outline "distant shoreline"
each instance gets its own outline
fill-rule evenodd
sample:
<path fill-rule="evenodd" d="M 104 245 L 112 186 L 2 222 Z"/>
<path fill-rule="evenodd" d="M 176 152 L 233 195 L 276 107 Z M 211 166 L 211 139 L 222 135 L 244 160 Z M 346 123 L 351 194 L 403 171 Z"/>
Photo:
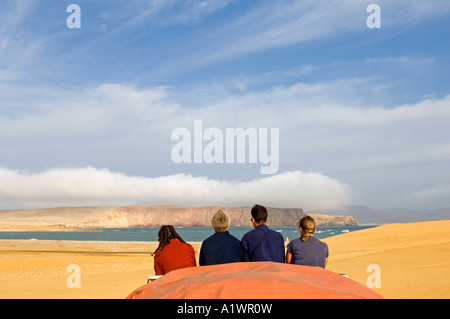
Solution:
<path fill-rule="evenodd" d="M 0 232 L 0 239 L 21 240 L 33 239 L 40 240 L 65 240 L 88 241 L 142 241 L 157 240 L 158 236 L 159 227 L 128 227 L 126 228 L 111 228 L 95 229 L 89 228 L 85 229 L 81 228 L 73 229 L 65 229 L 61 232 L 54 229 L 50 231 L 31 230 L 21 231 L 4 231 Z M 215 232 L 211 227 L 175 227 L 184 240 L 189 241 L 203 241 Z M 318 226 L 315 235 L 317 239 L 323 239 L 343 233 L 358 231 L 377 226 Z M 274 227 L 269 225 L 270 228 L 281 233 L 285 240 L 291 240 L 300 236 L 298 228 L 294 226 Z M 239 239 L 245 234 L 254 228 L 253 227 L 229 227 L 229 233 Z"/>
<path fill-rule="evenodd" d="M 94 228 L 72 227 L 65 227 L 57 228 L 59 227 L 25 228 L 16 228 L 14 229 L 0 226 L 0 233 L 5 232 L 107 232 L 113 229 L 151 228 L 160 228 L 152 226 L 150 227 L 145 226 L 133 227 L 114 227 Z M 358 225 L 320 225 L 316 227 L 343 227 L 341 228 L 350 227 L 371 227 L 382 226 L 375 224 L 362 224 Z M 173 226 L 177 229 L 182 228 L 212 228 L 207 226 Z M 271 228 L 284 228 L 288 227 L 291 228 L 296 228 L 296 226 L 273 226 L 267 225 Z M 229 228 L 248 228 L 251 226 L 233 226 Z"/>
<path fill-rule="evenodd" d="M 108 206 L 106 207 L 61 207 L 42 209 L 12 210 L 0 210 L 0 231 L 18 230 L 23 231 L 62 231 L 66 230 L 75 231 L 90 229 L 112 228 L 151 227 L 159 227 L 166 224 L 170 224 L 176 227 L 210 227 L 212 214 L 219 208 L 227 212 L 230 218 L 230 227 L 250 227 L 250 213 L 251 207 L 224 207 L 218 206 L 196 207 L 168 206 Z M 269 215 L 269 224 L 275 227 L 283 227 L 296 226 L 297 222 L 307 214 L 300 208 L 279 208 L 267 207 Z M 316 220 L 316 225 L 357 226 L 359 221 L 351 216 L 319 214 L 310 214 Z"/>

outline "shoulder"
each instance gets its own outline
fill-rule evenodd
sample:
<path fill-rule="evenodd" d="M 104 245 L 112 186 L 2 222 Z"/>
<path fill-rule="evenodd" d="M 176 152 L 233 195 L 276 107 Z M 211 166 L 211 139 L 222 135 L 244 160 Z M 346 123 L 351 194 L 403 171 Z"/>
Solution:
<path fill-rule="evenodd" d="M 301 239 L 300 238 L 296 238 L 292 240 L 288 243 L 291 244 L 289 243 L 295 244 L 301 242 Z"/>
<path fill-rule="evenodd" d="M 289 248 L 290 247 L 292 247 L 300 244 L 298 243 L 302 243 L 301 242 L 300 238 L 296 238 L 292 240 L 288 243 Z"/>
<path fill-rule="evenodd" d="M 233 235 L 228 233 L 226 236 L 226 237 L 228 240 L 237 241 L 239 242 L 239 239 L 234 236 Z"/>
<path fill-rule="evenodd" d="M 182 246 L 185 251 L 187 252 L 191 252 L 195 253 L 194 247 L 190 244 L 189 243 L 185 243 L 179 242 Z"/>
<path fill-rule="evenodd" d="M 317 238 L 318 237 L 313 236 L 311 237 L 309 238 L 311 238 L 316 242 L 321 243 L 326 245 L 326 243 Z"/>
<path fill-rule="evenodd" d="M 177 247 L 183 247 L 187 249 L 194 248 L 188 243 L 184 243 L 176 239 L 172 239 L 170 242 L 170 244 L 168 246 L 170 245 L 177 249 L 179 248 Z"/>
<path fill-rule="evenodd" d="M 215 234 L 212 235 L 208 237 L 204 240 L 203 239 L 203 244 L 208 243 L 214 240 L 215 236 L 214 238 Z"/>
<path fill-rule="evenodd" d="M 225 232 L 216 233 L 212 236 L 215 236 L 219 238 L 223 238 L 230 239 L 230 238 L 237 239 L 236 237 L 231 234 L 230 233 L 229 231 L 225 231 Z"/>
<path fill-rule="evenodd" d="M 281 233 L 277 231 L 272 229 L 268 229 L 268 231 L 271 235 L 272 237 L 277 238 L 281 238 L 284 242 L 284 239 Z"/>
<path fill-rule="evenodd" d="M 282 236 L 280 232 L 272 229 L 269 229 L 269 230 L 272 234 L 276 234 Z"/>
<path fill-rule="evenodd" d="M 312 239 L 315 244 L 320 245 L 324 247 L 328 247 L 326 243 L 313 236 L 309 238 Z"/>
<path fill-rule="evenodd" d="M 247 239 L 253 237 L 258 231 L 257 229 L 253 229 L 249 231 L 243 235 L 242 239 Z"/>

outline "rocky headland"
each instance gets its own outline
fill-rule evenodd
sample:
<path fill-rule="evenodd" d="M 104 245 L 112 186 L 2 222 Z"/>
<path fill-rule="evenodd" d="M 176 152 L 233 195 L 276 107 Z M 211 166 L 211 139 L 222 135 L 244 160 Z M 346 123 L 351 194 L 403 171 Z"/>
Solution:
<path fill-rule="evenodd" d="M 74 207 L 22 210 L 6 210 L 0 211 L 0 230 L 6 231 L 21 230 L 55 230 L 70 229 L 101 228 L 144 227 L 158 227 L 165 224 L 170 224 L 177 227 L 211 227 L 211 215 L 220 208 L 227 212 L 230 217 L 232 227 L 251 227 L 250 207 L 220 207 L 216 206 L 202 207 L 156 206 L 125 206 L 123 207 Z M 296 226 L 297 221 L 306 215 L 302 208 L 268 208 L 270 226 Z M 353 216 L 334 216 L 323 214 L 310 214 L 316 221 L 317 226 L 341 226 L 358 225 L 358 221 Z"/>

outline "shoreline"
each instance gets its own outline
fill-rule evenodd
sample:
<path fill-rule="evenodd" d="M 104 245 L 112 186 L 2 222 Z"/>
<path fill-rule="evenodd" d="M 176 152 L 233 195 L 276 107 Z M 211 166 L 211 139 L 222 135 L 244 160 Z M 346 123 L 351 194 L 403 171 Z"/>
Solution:
<path fill-rule="evenodd" d="M 37 226 L 19 227 L 11 227 L 2 225 L 0 221 L 0 233 L 5 232 L 71 232 L 106 232 L 111 231 L 111 228 L 115 230 L 119 229 L 148 228 L 159 229 L 159 227 L 150 226 L 130 227 L 100 227 L 96 228 L 86 227 L 73 227 L 61 226 L 55 227 L 47 226 L 41 227 Z M 325 228 L 326 227 L 340 227 L 344 228 L 349 227 L 376 227 L 382 225 L 376 224 L 359 224 L 357 225 L 317 225 L 317 227 Z M 181 228 L 206 228 L 211 229 L 211 226 L 198 226 L 192 227 L 178 226 L 174 226 L 176 229 Z M 286 227 L 291 228 L 297 228 L 295 225 L 291 226 L 272 226 L 268 226 L 273 229 Z M 250 228 L 251 224 L 246 226 L 230 226 L 230 228 Z"/>
<path fill-rule="evenodd" d="M 148 276 L 154 275 L 152 252 L 157 248 L 157 242 L 84 241 L 42 240 L 33 239 L 23 240 L 1 239 L 0 244 L 0 275 L 2 279 L 0 298 L 47 299 L 122 299 L 137 288 L 145 284 Z M 407 298 L 420 299 L 439 298 L 450 298 L 450 261 L 447 256 L 450 249 L 450 220 L 403 224 L 389 224 L 362 230 L 341 234 L 323 239 L 329 246 L 330 254 L 327 270 L 348 275 L 350 279 L 365 285 L 371 273 L 367 271 L 368 265 L 379 265 L 381 272 L 381 288 L 372 288 L 387 299 Z M 68 288 L 66 283 L 70 274 L 67 270 L 68 265 L 79 265 L 81 272 L 81 288 Z M 194 247 L 198 266 L 198 258 L 201 242 L 189 242 Z"/>

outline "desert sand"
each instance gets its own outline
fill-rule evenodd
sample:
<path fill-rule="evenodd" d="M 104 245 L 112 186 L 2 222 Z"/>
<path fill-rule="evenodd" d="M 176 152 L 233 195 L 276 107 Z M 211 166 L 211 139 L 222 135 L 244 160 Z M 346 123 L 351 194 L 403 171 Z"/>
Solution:
<path fill-rule="evenodd" d="M 149 255 L 157 246 L 157 242 L 119 242 L 73 241 L 9 240 L 0 240 L 0 298 L 41 298 L 45 299 L 60 298 L 82 298 L 86 299 L 125 298 L 135 289 L 146 283 L 148 276 L 153 275 L 153 258 Z M 444 221 L 402 224 L 390 224 L 331 237 L 324 240 L 329 246 L 330 255 L 327 269 L 337 273 L 343 273 L 365 286 L 369 277 L 377 273 L 367 272 L 368 265 L 379 265 L 380 288 L 371 288 L 386 298 L 421 298 L 450 298 L 450 221 Z M 67 271 L 69 266 L 74 264 L 80 266 L 80 288 L 68 288 L 67 281 L 73 273 Z M 197 259 L 201 243 L 191 243 L 196 251 Z"/>
<path fill-rule="evenodd" d="M 390 224 L 377 227 L 331 237 L 324 240 L 329 245 L 330 255 L 327 269 L 339 273 L 345 273 L 352 279 L 365 285 L 371 273 L 366 270 L 369 265 L 378 265 L 381 274 L 380 279 L 381 288 L 373 288 L 385 298 L 400 298 L 404 299 L 417 298 L 423 299 L 450 298 L 450 220 L 425 222 L 402 224 Z"/>

